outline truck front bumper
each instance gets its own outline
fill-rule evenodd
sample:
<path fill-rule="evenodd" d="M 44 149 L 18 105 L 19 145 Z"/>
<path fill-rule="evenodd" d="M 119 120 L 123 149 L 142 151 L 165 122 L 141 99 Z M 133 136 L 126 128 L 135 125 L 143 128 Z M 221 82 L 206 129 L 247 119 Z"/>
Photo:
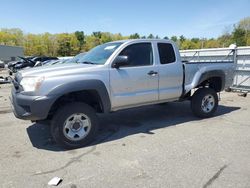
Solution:
<path fill-rule="evenodd" d="M 20 119 L 36 121 L 37 120 L 42 120 L 46 119 L 50 110 L 50 109 L 54 102 L 56 98 L 54 97 L 42 96 L 44 97 L 38 96 L 31 96 L 16 92 L 15 89 L 12 89 L 10 100 L 11 100 L 12 108 L 13 111 L 15 116 Z"/>

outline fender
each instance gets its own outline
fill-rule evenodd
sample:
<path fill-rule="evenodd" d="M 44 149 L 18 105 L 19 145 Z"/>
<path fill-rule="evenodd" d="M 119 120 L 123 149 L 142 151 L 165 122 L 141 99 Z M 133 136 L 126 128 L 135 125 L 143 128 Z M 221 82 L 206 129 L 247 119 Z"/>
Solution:
<path fill-rule="evenodd" d="M 110 112 L 111 106 L 110 98 L 106 87 L 104 83 L 103 82 L 99 80 L 92 79 L 90 80 L 83 80 L 75 81 L 64 83 L 54 88 L 50 91 L 48 95 L 54 95 L 59 96 L 56 98 L 58 98 L 68 93 L 86 90 L 93 90 L 97 91 L 100 97 L 104 113 L 106 113 Z"/>
<path fill-rule="evenodd" d="M 222 82 L 222 86 L 221 91 L 224 89 L 225 85 L 225 77 L 226 77 L 224 72 L 221 70 L 214 70 L 210 71 L 202 73 L 200 77 L 197 85 L 198 85 L 205 81 L 205 80 L 209 80 L 208 79 L 213 77 L 217 77 L 221 78 Z"/>

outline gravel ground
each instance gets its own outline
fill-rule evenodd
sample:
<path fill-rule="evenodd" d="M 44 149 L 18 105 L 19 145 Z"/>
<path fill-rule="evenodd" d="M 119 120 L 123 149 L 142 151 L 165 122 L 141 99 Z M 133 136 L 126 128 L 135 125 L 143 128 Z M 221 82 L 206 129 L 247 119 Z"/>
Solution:
<path fill-rule="evenodd" d="M 8 97 L 10 93 L 10 85 L 0 85 L 0 187 L 51 187 L 46 184 L 50 179 L 56 176 L 61 177 L 64 181 L 57 187 L 67 187 L 71 188 L 82 187 L 116 187 L 205 187 L 250 187 L 250 97 L 240 97 L 235 93 L 222 93 L 219 107 L 215 117 L 201 120 L 194 117 L 191 112 L 189 102 L 175 103 L 169 103 L 165 105 L 154 105 L 123 111 L 100 117 L 101 128 L 97 139 L 91 146 L 79 149 L 66 151 L 57 146 L 51 138 L 48 125 L 35 124 L 28 121 L 16 119 L 11 111 L 10 103 Z"/>

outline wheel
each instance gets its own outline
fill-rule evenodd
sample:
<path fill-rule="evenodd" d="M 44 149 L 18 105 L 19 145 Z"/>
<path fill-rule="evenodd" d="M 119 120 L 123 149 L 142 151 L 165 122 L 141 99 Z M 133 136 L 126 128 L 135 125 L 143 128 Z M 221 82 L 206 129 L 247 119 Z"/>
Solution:
<path fill-rule="evenodd" d="M 226 88 L 225 91 L 227 92 L 231 92 L 233 90 L 230 88 Z"/>
<path fill-rule="evenodd" d="M 201 88 L 196 91 L 192 97 L 191 104 L 191 108 L 194 114 L 199 117 L 203 118 L 207 118 L 212 116 L 216 110 L 218 106 L 218 98 L 217 94 L 213 89 L 207 88 Z"/>
<path fill-rule="evenodd" d="M 85 146 L 91 142 L 94 138 L 98 130 L 98 119 L 96 113 L 94 109 L 88 105 L 84 103 L 71 103 L 64 106 L 57 111 L 52 120 L 51 127 L 51 133 L 54 139 L 58 144 L 67 149 L 72 149 L 81 147 Z"/>

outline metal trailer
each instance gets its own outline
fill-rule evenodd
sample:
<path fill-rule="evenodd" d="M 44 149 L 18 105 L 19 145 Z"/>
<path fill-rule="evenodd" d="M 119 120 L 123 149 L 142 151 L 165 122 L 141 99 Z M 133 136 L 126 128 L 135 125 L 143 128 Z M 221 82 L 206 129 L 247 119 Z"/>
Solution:
<path fill-rule="evenodd" d="M 236 49 L 236 53 L 235 58 L 236 66 L 234 80 L 232 87 L 231 85 L 231 90 L 234 91 L 238 91 L 244 93 L 246 97 L 246 95 L 249 91 L 250 93 L 250 46 L 246 47 L 239 47 Z"/>
<path fill-rule="evenodd" d="M 208 63 L 219 62 L 221 63 L 226 62 L 230 62 L 235 63 L 235 73 L 233 83 L 231 87 L 226 89 L 228 90 L 226 91 L 238 92 L 243 93 L 243 96 L 246 96 L 249 91 L 250 93 L 250 46 L 246 47 L 236 47 L 236 45 L 230 45 L 230 47 L 228 48 L 217 48 L 205 49 L 185 50 L 181 50 L 180 53 L 183 61 L 188 63 L 189 62 L 201 62 Z"/>

